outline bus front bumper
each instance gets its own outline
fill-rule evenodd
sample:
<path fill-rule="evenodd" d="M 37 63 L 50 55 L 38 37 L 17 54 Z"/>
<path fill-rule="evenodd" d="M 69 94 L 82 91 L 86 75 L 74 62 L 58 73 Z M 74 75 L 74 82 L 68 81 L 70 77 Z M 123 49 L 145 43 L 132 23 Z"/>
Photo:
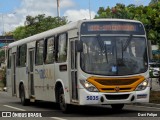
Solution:
<path fill-rule="evenodd" d="M 79 98 L 80 98 L 79 100 L 79 104 L 82 105 L 90 105 L 107 104 L 119 104 L 136 103 L 140 103 L 149 102 L 150 91 L 150 87 L 147 87 L 145 90 L 141 91 L 124 92 L 113 93 L 109 93 L 93 92 L 89 92 L 85 89 L 80 89 L 79 94 L 80 92 L 79 96 L 80 94 Z"/>

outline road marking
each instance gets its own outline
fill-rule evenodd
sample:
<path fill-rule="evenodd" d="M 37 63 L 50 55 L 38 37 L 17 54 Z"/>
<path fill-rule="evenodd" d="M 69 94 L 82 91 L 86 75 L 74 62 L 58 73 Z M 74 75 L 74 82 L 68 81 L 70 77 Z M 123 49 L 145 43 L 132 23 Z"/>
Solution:
<path fill-rule="evenodd" d="M 3 106 L 14 109 L 21 111 L 26 111 L 26 110 L 15 107 L 7 105 L 3 105 Z"/>
<path fill-rule="evenodd" d="M 68 120 L 66 119 L 65 119 L 57 117 L 50 117 L 50 118 L 58 120 Z"/>

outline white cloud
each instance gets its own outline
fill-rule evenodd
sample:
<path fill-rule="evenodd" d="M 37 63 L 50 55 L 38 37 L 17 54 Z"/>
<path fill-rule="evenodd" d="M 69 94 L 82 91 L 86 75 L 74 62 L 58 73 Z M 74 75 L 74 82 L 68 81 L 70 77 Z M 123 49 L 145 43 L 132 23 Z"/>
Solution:
<path fill-rule="evenodd" d="M 21 7 L 16 9 L 16 13 L 21 16 L 21 21 L 20 23 L 24 22 L 25 19 L 27 15 L 35 16 L 39 14 L 46 14 L 48 17 L 48 15 L 53 16 L 57 16 L 57 0 L 38 0 L 38 3 L 37 0 L 21 0 Z M 60 0 L 60 9 L 62 9 L 69 8 L 74 6 L 74 2 L 73 4 L 72 0 Z"/>
<path fill-rule="evenodd" d="M 0 30 L 0 34 L 3 34 L 3 32 L 8 32 L 13 30 L 14 28 L 15 30 L 15 25 L 18 24 L 19 19 L 16 17 L 14 13 L 10 14 L 2 14 L 2 18 L 0 20 L 1 20 L 0 23 L 0 27 L 1 25 Z"/>
<path fill-rule="evenodd" d="M 57 16 L 57 0 L 24 0 L 20 0 L 21 2 L 20 6 L 14 10 L 13 10 L 11 14 L 5 14 L 4 17 L 4 23 L 0 22 L 0 26 L 2 26 L 3 23 L 4 25 L 4 31 L 6 32 L 8 32 L 14 30 L 16 26 L 17 27 L 21 25 L 24 25 L 25 20 L 27 15 L 35 16 L 39 14 L 46 14 L 46 16 Z M 73 10 L 73 8 L 76 8 L 76 3 L 72 1 L 75 1 L 73 0 L 60 0 L 60 8 L 61 16 L 67 16 L 69 22 L 70 21 L 76 21 L 82 19 L 88 19 L 90 18 L 89 14 L 89 10 L 87 9 Z M 91 17 L 92 19 L 95 15 L 95 12 L 91 11 Z M 0 32 L 2 32 L 3 31 L 3 27 L 0 28 Z M 12 14 L 12 13 L 16 13 L 17 14 Z"/>
<path fill-rule="evenodd" d="M 4 24 L 4 31 L 6 32 L 11 31 L 15 29 L 15 27 L 17 27 L 21 25 L 24 25 L 25 20 L 27 15 L 35 16 L 39 14 L 46 14 L 46 16 L 57 16 L 57 0 L 25 0 L 20 0 L 21 3 L 19 7 L 12 12 L 17 14 L 11 14 L 13 13 L 8 14 L 4 14 L 3 21 L 1 19 L 0 24 L 0 26 L 3 26 Z M 63 13 L 63 10 L 69 9 L 75 6 L 73 0 L 60 0 L 60 11 L 61 9 Z M 3 27 L 0 27 L 0 31 L 2 34 L 3 30 Z"/>
<path fill-rule="evenodd" d="M 63 8 L 61 9 L 66 8 L 74 7 L 75 5 L 75 3 L 71 0 L 60 0 L 60 8 Z"/>
<path fill-rule="evenodd" d="M 67 16 L 69 22 L 70 21 L 75 21 L 85 19 L 90 19 L 90 15 L 91 15 L 91 19 L 93 19 L 95 17 L 96 13 L 93 11 L 91 11 L 90 13 L 88 9 L 82 9 L 78 10 L 67 10 L 64 14 L 64 16 Z"/>

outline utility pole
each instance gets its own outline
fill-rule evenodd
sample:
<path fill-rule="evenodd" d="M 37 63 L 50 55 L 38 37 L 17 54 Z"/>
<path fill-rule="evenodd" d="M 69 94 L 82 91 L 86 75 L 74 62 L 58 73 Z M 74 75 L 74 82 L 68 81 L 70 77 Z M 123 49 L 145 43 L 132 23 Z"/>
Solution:
<path fill-rule="evenodd" d="M 90 0 L 89 1 L 89 14 L 91 20 L 91 5 Z"/>
<path fill-rule="evenodd" d="M 61 0 L 57 0 L 57 16 L 60 17 L 60 6 L 59 1 Z"/>
<path fill-rule="evenodd" d="M 3 13 L 0 13 L 1 14 L 2 22 L 2 36 L 4 36 L 4 30 L 5 32 L 4 27 L 4 17 Z"/>

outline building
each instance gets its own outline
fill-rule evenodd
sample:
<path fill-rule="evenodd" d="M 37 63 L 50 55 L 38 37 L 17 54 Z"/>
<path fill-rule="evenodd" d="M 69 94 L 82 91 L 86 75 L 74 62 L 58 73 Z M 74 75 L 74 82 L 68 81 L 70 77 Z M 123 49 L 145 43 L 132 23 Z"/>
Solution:
<path fill-rule="evenodd" d="M 0 48 L 5 46 L 9 43 L 14 42 L 16 40 L 12 37 L 14 36 L 0 36 Z"/>
<path fill-rule="evenodd" d="M 16 40 L 12 37 L 14 36 L 0 36 L 0 52 L 4 50 L 5 52 L 4 54 L 0 54 L 0 69 L 5 66 L 6 57 L 6 51 L 7 47 L 6 46 L 10 43 L 15 41 Z"/>

